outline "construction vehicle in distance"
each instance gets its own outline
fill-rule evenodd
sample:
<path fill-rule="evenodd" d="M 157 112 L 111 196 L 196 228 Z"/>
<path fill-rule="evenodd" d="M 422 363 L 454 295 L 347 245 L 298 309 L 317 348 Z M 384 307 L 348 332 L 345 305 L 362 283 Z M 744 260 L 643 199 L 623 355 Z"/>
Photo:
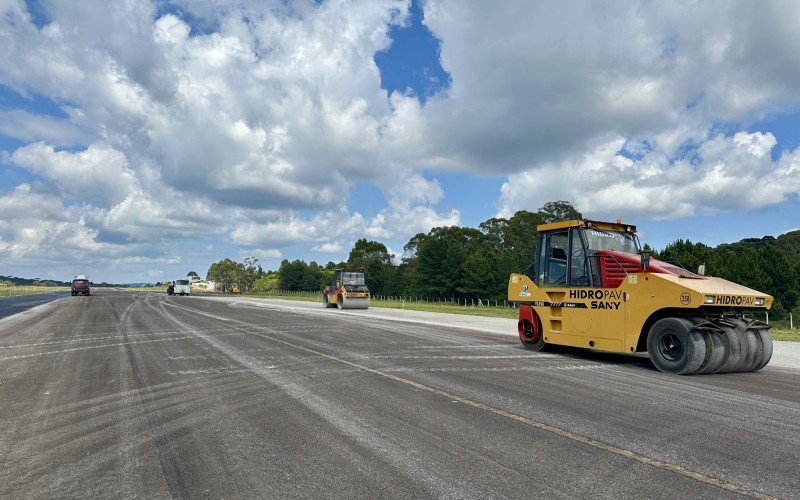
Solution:
<path fill-rule="evenodd" d="M 333 307 L 337 307 L 340 309 L 368 309 L 370 302 L 370 293 L 365 283 L 364 272 L 359 272 L 349 271 L 345 269 L 336 269 L 334 272 L 333 282 L 325 287 L 323 294 L 323 305 L 328 308 Z"/>
<path fill-rule="evenodd" d="M 657 370 L 678 374 L 701 374 L 758 371 L 770 361 L 773 347 L 768 325 L 747 316 L 749 311 L 770 309 L 773 301 L 772 296 L 723 279 L 690 272 L 678 266 L 651 258 L 650 253 L 641 249 L 634 225 L 585 220 L 574 220 L 537 226 L 539 235 L 536 259 L 524 274 L 512 274 L 509 279 L 508 299 L 519 304 L 518 334 L 524 347 L 540 351 L 547 343 L 621 353 L 647 352 Z"/>

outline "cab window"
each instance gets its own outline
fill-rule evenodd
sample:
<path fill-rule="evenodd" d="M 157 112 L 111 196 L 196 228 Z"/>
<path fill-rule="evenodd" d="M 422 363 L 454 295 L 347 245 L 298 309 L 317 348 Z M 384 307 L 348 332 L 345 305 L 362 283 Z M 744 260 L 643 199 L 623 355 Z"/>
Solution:
<path fill-rule="evenodd" d="M 568 231 L 559 231 L 546 234 L 540 250 L 539 284 L 544 285 L 560 285 L 564 286 L 567 284 L 568 258 Z"/>
<path fill-rule="evenodd" d="M 579 230 L 575 229 L 570 232 L 570 247 L 571 251 L 570 258 L 570 271 L 569 282 L 570 286 L 587 286 L 591 285 L 590 271 L 589 270 L 590 264 L 584 244 Z"/>

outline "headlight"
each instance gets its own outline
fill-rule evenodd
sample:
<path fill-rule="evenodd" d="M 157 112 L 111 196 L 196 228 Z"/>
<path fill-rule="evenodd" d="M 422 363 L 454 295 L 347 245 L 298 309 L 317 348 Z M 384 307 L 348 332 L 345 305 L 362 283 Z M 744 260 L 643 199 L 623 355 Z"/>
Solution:
<path fill-rule="evenodd" d="M 715 301 L 715 296 L 713 295 L 706 295 L 704 298 L 704 304 L 713 304 Z"/>
<path fill-rule="evenodd" d="M 754 305 L 757 306 L 763 306 L 764 304 L 764 298 L 762 297 L 758 297 L 760 298 L 755 298 Z"/>

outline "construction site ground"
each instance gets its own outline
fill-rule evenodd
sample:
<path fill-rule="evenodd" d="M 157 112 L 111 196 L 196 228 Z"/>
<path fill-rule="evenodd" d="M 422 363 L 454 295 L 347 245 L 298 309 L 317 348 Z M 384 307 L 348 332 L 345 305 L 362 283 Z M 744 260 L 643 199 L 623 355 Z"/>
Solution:
<path fill-rule="evenodd" d="M 5 498 L 517 498 L 588 497 L 685 498 L 795 497 L 800 489 L 800 358 L 795 344 L 776 343 L 775 359 L 761 372 L 688 377 L 659 373 L 646 358 L 564 348 L 531 353 L 520 347 L 512 320 L 370 308 L 362 311 L 323 310 L 321 304 L 232 297 L 175 297 L 101 289 L 90 297 L 57 296 L 0 299 L 0 497 Z"/>

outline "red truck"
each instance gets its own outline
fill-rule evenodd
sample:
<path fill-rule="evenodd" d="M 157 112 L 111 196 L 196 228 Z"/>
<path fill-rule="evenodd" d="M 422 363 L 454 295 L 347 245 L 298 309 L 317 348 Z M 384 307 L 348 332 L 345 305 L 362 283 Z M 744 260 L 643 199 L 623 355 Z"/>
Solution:
<path fill-rule="evenodd" d="M 80 294 L 86 295 L 90 295 L 90 288 L 91 284 L 87 277 L 82 275 L 77 275 L 73 280 L 71 286 L 71 294 L 74 296 Z"/>

